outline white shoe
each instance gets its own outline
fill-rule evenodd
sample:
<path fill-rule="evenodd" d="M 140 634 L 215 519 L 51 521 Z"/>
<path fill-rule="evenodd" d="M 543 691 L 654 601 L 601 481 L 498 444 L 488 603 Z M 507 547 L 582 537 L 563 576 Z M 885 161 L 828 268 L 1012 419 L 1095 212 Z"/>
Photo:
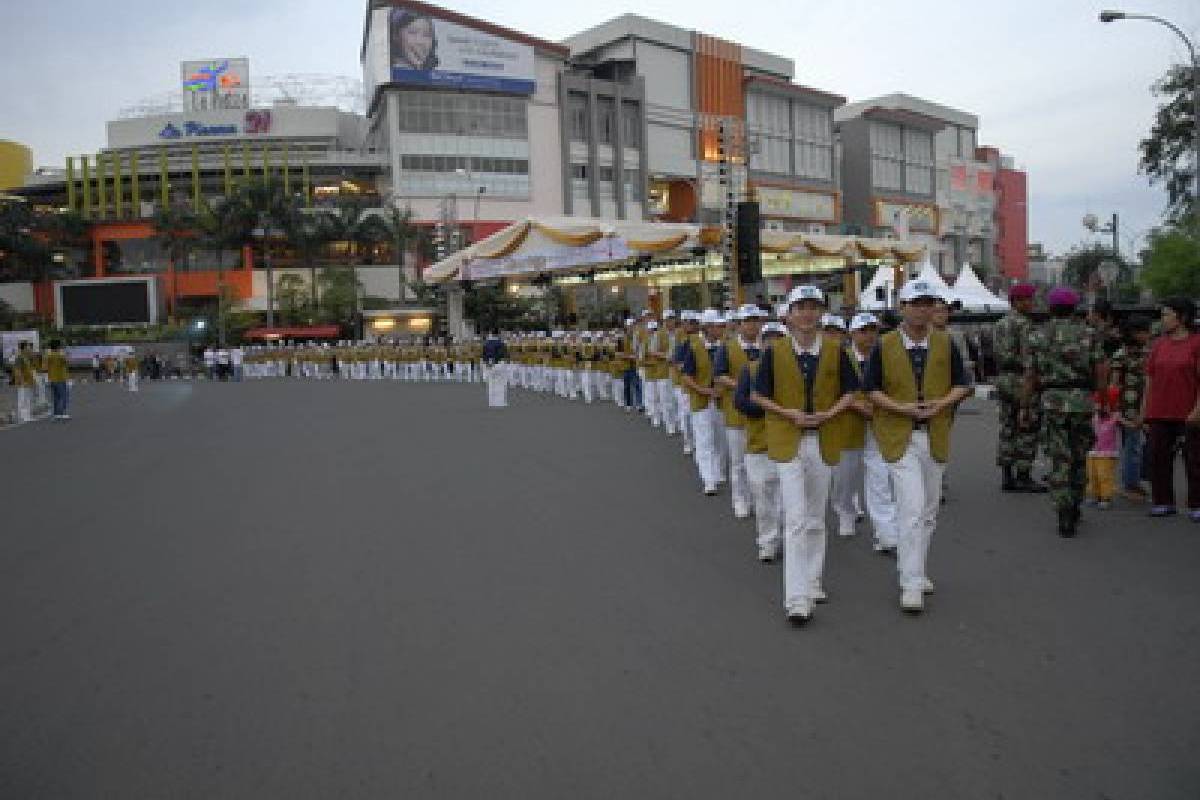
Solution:
<path fill-rule="evenodd" d="M 734 506 L 733 512 L 736 519 L 748 519 L 750 515 L 749 509 L 743 506 Z"/>
<path fill-rule="evenodd" d="M 787 608 L 786 614 L 789 621 L 796 625 L 800 625 L 810 621 L 812 614 L 812 602 L 807 598 L 790 604 Z"/>
<path fill-rule="evenodd" d="M 717 493 L 717 487 L 709 485 L 704 487 L 703 492 L 706 496 L 715 496 Z"/>
<path fill-rule="evenodd" d="M 915 588 L 905 589 L 901 592 L 900 604 L 902 610 L 912 613 L 917 613 L 922 611 L 924 607 L 924 596 L 920 587 Z"/>
<path fill-rule="evenodd" d="M 828 597 L 825 591 L 820 587 L 816 587 L 810 591 L 810 599 L 815 603 L 820 604 L 828 602 Z"/>
<path fill-rule="evenodd" d="M 920 587 L 923 594 L 934 594 L 934 585 L 932 581 L 926 577 L 922 579 L 921 587 Z"/>
<path fill-rule="evenodd" d="M 764 563 L 773 563 L 778 556 L 777 550 L 775 548 L 765 547 L 760 547 L 758 551 L 758 560 Z"/>

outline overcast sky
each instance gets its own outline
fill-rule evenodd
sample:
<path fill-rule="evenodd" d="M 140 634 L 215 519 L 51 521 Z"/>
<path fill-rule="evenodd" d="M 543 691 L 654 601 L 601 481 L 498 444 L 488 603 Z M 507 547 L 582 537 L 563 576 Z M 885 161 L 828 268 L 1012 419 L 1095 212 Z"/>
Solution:
<path fill-rule="evenodd" d="M 627 11 L 713 34 L 795 60 L 797 82 L 845 95 L 851 102 L 899 90 L 975 113 L 981 120 L 980 143 L 997 145 L 1028 171 L 1030 238 L 1060 252 L 1088 238 L 1079 221 L 1084 213 L 1121 214 L 1122 246 L 1130 254 L 1148 229 L 1159 221 L 1165 195 L 1137 173 L 1137 145 L 1150 126 L 1156 104 L 1148 89 L 1170 64 L 1187 59 L 1183 46 L 1165 27 L 1132 21 L 1103 25 L 1095 19 L 1103 5 L 1083 0 L 1008 0 L 987 4 L 966 0 L 818 0 L 718 2 L 714 0 L 642 0 L 636 3 L 564 3 L 559 0 L 457 0 L 446 7 L 554 41 Z M 31 145 L 37 165 L 61 166 L 67 154 L 95 153 L 104 143 L 104 123 L 125 107 L 175 88 L 181 59 L 248 55 L 253 74 L 328 73 L 360 77 L 359 53 L 366 0 L 206 0 L 123 0 L 117 4 L 81 0 L 0 0 L 0 66 L 6 78 L 0 97 L 0 137 Z M 1200 3 L 1195 0 L 1141 0 L 1118 8 L 1166 16 L 1200 42 Z"/>

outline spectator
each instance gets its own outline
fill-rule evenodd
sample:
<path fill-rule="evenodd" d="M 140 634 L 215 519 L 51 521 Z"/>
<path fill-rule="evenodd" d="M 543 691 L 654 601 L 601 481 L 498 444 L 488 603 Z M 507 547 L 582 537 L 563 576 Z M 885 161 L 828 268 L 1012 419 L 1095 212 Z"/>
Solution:
<path fill-rule="evenodd" d="M 1117 407 L 1121 436 L 1120 477 L 1122 494 L 1128 499 L 1141 502 L 1146 500 L 1146 494 L 1142 484 L 1144 437 L 1141 413 L 1145 382 L 1145 370 L 1151 323 L 1149 318 L 1143 315 L 1133 315 L 1122 324 L 1123 345 L 1114 355 L 1112 361 L 1112 384 L 1119 393 Z"/>
<path fill-rule="evenodd" d="M 216 367 L 216 352 L 210 347 L 206 347 L 203 353 L 203 363 L 206 377 L 210 380 L 214 378 Z"/>
<path fill-rule="evenodd" d="M 1093 421 L 1094 444 L 1087 455 L 1087 475 L 1086 498 L 1088 503 L 1102 510 L 1109 508 L 1115 490 L 1118 455 L 1118 437 L 1119 419 L 1116 408 L 1119 400 L 1119 391 L 1116 386 L 1109 386 L 1106 393 L 1096 393 L 1094 400 L 1095 406 Z"/>
<path fill-rule="evenodd" d="M 67 357 L 60 340 L 54 339 L 49 342 L 49 350 L 46 356 L 46 362 L 49 386 L 51 394 L 53 420 L 69 420 L 70 416 L 68 412 L 69 400 L 69 374 Z M 99 361 L 94 356 L 93 364 Z"/>
<path fill-rule="evenodd" d="M 216 351 L 216 361 L 219 379 L 226 382 L 229 378 L 231 365 L 231 357 L 228 349 L 222 347 Z"/>
<path fill-rule="evenodd" d="M 230 362 L 233 375 L 234 382 L 240 382 L 243 376 L 244 351 L 240 346 L 232 348 L 229 352 Z"/>
<path fill-rule="evenodd" d="M 1174 489 L 1174 461 L 1177 448 L 1182 452 L 1185 469 L 1190 517 L 1193 522 L 1200 522 L 1200 395 L 1200 339 L 1190 330 L 1196 313 L 1194 303 L 1185 297 L 1165 300 L 1161 310 L 1162 336 L 1154 342 L 1147 357 L 1141 418 L 1145 421 L 1148 431 L 1152 500 L 1151 516 L 1162 517 L 1177 513 Z"/>

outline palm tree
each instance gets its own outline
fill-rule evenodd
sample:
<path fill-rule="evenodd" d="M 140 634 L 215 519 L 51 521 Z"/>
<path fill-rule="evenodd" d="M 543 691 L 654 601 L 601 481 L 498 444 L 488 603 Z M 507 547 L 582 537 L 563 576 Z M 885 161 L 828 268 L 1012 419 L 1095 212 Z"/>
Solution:
<path fill-rule="evenodd" d="M 284 227 L 295 205 L 295 200 L 284 193 L 280 182 L 250 181 L 239 186 L 232 199 L 243 204 L 256 223 L 255 227 L 240 231 L 245 236 L 238 244 L 253 246 L 258 238 L 257 233 L 261 229 L 261 235 L 267 286 L 267 327 L 274 327 L 274 276 L 270 257 L 271 237 L 274 231 Z"/>
<path fill-rule="evenodd" d="M 401 305 L 407 301 L 408 287 L 408 279 L 405 262 L 407 253 L 410 249 L 420 249 L 421 237 L 426 233 L 426 229 L 412 223 L 413 214 L 410 207 L 400 208 L 394 204 L 390 204 L 382 216 L 373 217 L 374 224 L 378 227 L 382 239 L 390 242 L 395 252 L 399 271 L 399 293 L 398 298 Z"/>
<path fill-rule="evenodd" d="M 228 302 L 225 280 L 224 261 L 227 250 L 238 248 L 251 238 L 256 224 L 255 215 L 241 196 L 222 198 L 214 203 L 206 203 L 197 221 L 204 246 L 215 254 L 218 273 L 218 344 L 223 347 L 226 337 L 226 313 Z"/>
<path fill-rule="evenodd" d="M 311 211 L 296 205 L 282 225 L 285 234 L 298 255 L 301 264 L 309 269 L 309 284 L 311 295 L 311 305 L 315 311 L 319 304 L 316 258 L 325 244 L 329 241 L 332 234 L 327 212 L 321 211 Z"/>
<path fill-rule="evenodd" d="M 347 264 L 353 266 L 357 263 L 358 245 L 372 242 L 374 236 L 372 229 L 375 224 L 372 216 L 365 215 L 366 205 L 360 200 L 351 198 L 340 202 L 331 210 L 327 212 L 328 230 L 331 240 L 345 242 L 347 247 Z"/>
<path fill-rule="evenodd" d="M 191 211 L 183 207 L 158 208 L 154 218 L 155 239 L 166 254 L 172 275 L 170 297 L 170 312 L 174 313 L 177 301 L 176 280 L 174 276 L 180 263 L 195 249 L 197 242 L 196 236 L 197 218 Z"/>

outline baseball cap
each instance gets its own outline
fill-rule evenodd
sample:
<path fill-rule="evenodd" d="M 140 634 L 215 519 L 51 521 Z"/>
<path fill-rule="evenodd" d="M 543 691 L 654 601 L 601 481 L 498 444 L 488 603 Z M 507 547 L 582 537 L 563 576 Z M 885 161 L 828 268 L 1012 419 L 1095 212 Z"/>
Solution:
<path fill-rule="evenodd" d="M 778 334 L 783 335 L 787 333 L 787 329 L 782 323 L 772 321 L 764 324 L 762 331 L 762 335 L 773 334 Z"/>
<path fill-rule="evenodd" d="M 846 331 L 846 324 L 844 320 L 841 316 L 833 314 L 826 314 L 822 316 L 820 323 L 821 327 L 833 327 L 842 331 Z"/>
<path fill-rule="evenodd" d="M 676 312 L 672 309 L 668 309 L 663 311 L 662 315 L 663 319 L 671 319 L 676 317 Z"/>
<path fill-rule="evenodd" d="M 943 296 L 941 290 L 932 283 L 925 280 L 914 280 L 904 284 L 899 293 L 898 299 L 900 303 L 908 302 L 925 297 L 939 299 Z"/>
<path fill-rule="evenodd" d="M 824 294 L 819 287 L 811 285 L 801 285 L 793 288 L 789 293 L 787 299 L 787 306 L 789 307 L 798 302 L 806 300 L 815 300 L 823 305 L 826 302 Z"/>
<path fill-rule="evenodd" d="M 699 320 L 702 325 L 718 325 L 725 324 L 725 319 L 719 310 L 710 308 L 711 309 L 705 309 L 701 315 Z"/>
<path fill-rule="evenodd" d="M 658 326 L 658 322 L 652 319 L 647 322 L 647 330 L 657 330 Z"/>
<path fill-rule="evenodd" d="M 852 319 L 849 327 L 850 331 L 856 331 L 869 326 L 879 326 L 879 320 L 875 315 L 867 312 L 859 312 Z"/>

